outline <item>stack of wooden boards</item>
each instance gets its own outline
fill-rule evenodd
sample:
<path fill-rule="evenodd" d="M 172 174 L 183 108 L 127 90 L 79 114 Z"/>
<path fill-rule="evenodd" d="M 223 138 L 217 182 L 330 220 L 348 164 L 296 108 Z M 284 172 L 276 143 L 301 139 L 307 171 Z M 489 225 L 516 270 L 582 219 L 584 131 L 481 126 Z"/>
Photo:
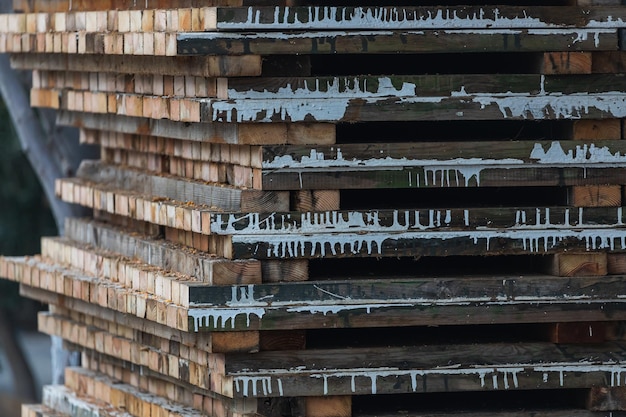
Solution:
<path fill-rule="evenodd" d="M 83 367 L 67 369 L 65 385 L 45 387 L 42 405 L 24 407 L 23 416 L 226 416 L 390 416 L 618 416 L 626 407 L 626 353 L 622 322 L 626 317 L 626 215 L 623 211 L 622 187 L 626 182 L 626 51 L 626 7 L 617 1 L 456 6 L 454 2 L 410 7 L 392 5 L 337 7 L 312 4 L 269 6 L 231 2 L 93 2 L 36 0 L 15 4 L 20 13 L 0 17 L 0 51 L 10 53 L 14 68 L 33 70 L 32 105 L 58 109 L 58 123 L 79 128 L 83 142 L 101 146 L 101 160 L 84 162 L 76 177 L 57 181 L 59 198 L 93 209 L 93 219 L 68 219 L 64 237 L 42 239 L 42 256 L 0 259 L 0 276 L 20 282 L 22 294 L 50 304 L 50 311 L 40 315 L 40 331 L 63 337 L 68 347 L 83 352 Z"/>

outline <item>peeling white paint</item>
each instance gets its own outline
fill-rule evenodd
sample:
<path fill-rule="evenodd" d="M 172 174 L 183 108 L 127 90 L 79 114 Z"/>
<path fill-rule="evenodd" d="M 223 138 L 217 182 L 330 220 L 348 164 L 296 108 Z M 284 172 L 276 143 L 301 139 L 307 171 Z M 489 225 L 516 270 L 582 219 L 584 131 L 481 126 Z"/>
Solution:
<path fill-rule="evenodd" d="M 210 103 L 213 121 L 234 122 L 271 122 L 277 118 L 284 121 L 334 121 L 341 120 L 345 115 L 353 98 L 349 97 L 341 97 L 316 100 L 303 98 L 283 99 L 274 99 L 270 98 L 255 100 L 246 99 L 224 100 L 203 100 Z M 408 100 L 412 103 L 440 103 L 446 97 L 397 97 L 398 100 Z M 385 100 L 389 98 L 373 97 L 362 99 L 371 104 L 379 100 Z"/>
<path fill-rule="evenodd" d="M 452 167 L 461 166 L 471 170 L 484 165 L 519 165 L 524 163 L 522 159 L 510 158 L 493 159 L 473 158 L 463 158 L 441 159 L 432 158 L 428 159 L 410 158 L 405 156 L 398 158 L 389 156 L 382 158 L 372 158 L 365 160 L 356 158 L 348 159 L 344 158 L 343 154 L 340 147 L 338 147 L 335 155 L 329 156 L 323 152 L 312 149 L 307 157 L 307 154 L 295 159 L 292 155 L 283 155 L 275 156 L 273 160 L 267 160 L 263 162 L 262 168 L 267 169 L 275 169 L 290 168 L 295 170 L 300 169 L 331 168 L 392 168 L 420 167 L 424 166 L 437 168 L 443 166 L 448 166 Z"/>
<path fill-rule="evenodd" d="M 475 95 L 471 100 L 475 103 L 480 104 L 482 109 L 493 105 L 497 106 L 504 118 L 541 119 L 551 118 L 562 119 L 579 119 L 589 114 L 591 110 L 599 111 L 617 118 L 626 117 L 626 94 L 617 92 L 602 94 L 595 94 L 579 93 L 563 95 L 558 93 L 547 95 L 530 96 L 516 95 Z"/>
<path fill-rule="evenodd" d="M 228 89 L 228 99 L 273 99 L 277 98 L 286 99 L 323 99 L 343 97 L 350 98 L 393 97 L 411 97 L 416 96 L 416 85 L 412 83 L 403 82 L 400 88 L 395 88 L 390 77 L 378 77 L 376 91 L 368 87 L 368 79 L 356 77 L 352 78 L 342 77 L 334 77 L 331 81 L 317 79 L 314 81 L 305 80 L 305 86 L 296 88 L 289 84 L 274 91 L 268 91 L 266 88 L 261 91 L 251 89 L 247 91 L 241 91 L 231 88 Z"/>
<path fill-rule="evenodd" d="M 287 7 L 275 7 L 273 18 L 270 22 L 261 21 L 261 15 L 258 9 L 249 8 L 246 21 L 240 22 L 220 22 L 217 28 L 229 30 L 296 29 L 300 30 L 323 29 L 366 29 L 370 28 L 391 29 L 423 29 L 468 28 L 483 29 L 494 28 L 550 28 L 559 27 L 563 25 L 542 21 L 541 19 L 532 17 L 532 9 L 528 13 L 524 10 L 522 16 L 509 17 L 501 15 L 498 8 L 479 8 L 472 13 L 446 8 L 441 8 L 435 11 L 408 10 L 404 8 L 390 7 L 356 7 L 351 10 L 341 7 L 334 7 L 330 6 L 322 7 L 309 7 L 308 14 L 305 18 L 299 19 L 294 9 Z M 621 27 L 625 25 L 622 19 L 614 19 L 609 15 L 605 21 L 591 20 L 586 26 L 587 28 L 600 27 Z"/>
<path fill-rule="evenodd" d="M 529 157 L 540 164 L 549 164 L 553 166 L 562 166 L 588 164 L 603 164 L 603 166 L 617 166 L 612 164 L 619 164 L 618 166 L 622 166 L 626 161 L 626 155 L 622 155 L 619 151 L 613 154 L 607 146 L 598 146 L 594 143 L 577 145 L 574 150 L 565 151 L 562 147 L 560 141 L 553 141 L 547 151 L 541 144 L 536 143 Z"/>

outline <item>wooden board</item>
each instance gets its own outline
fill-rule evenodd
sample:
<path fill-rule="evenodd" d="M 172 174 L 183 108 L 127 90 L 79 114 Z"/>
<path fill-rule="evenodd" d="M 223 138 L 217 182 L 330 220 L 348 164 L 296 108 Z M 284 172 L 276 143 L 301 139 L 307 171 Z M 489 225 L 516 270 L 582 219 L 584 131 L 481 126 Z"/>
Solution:
<path fill-rule="evenodd" d="M 45 262 L 38 257 L 31 258 L 3 258 L 1 263 L 2 273 L 7 279 L 21 283 L 25 285 L 92 304 L 170 327 L 176 330 L 188 331 L 188 321 L 186 309 L 163 298 L 126 288 L 121 284 L 108 280 L 86 275 L 79 270 L 67 268 Z"/>
<path fill-rule="evenodd" d="M 402 348 L 378 348 L 260 353 L 253 358 L 227 355 L 226 360 L 226 372 L 233 377 L 234 395 L 244 397 L 346 395 L 405 393 L 572 388 L 589 388 L 594 385 L 617 385 L 622 365 L 615 363 L 623 360 L 623 346 L 611 343 L 592 346 L 558 345 L 536 343 L 520 344 L 486 344 L 406 347 Z"/>
<path fill-rule="evenodd" d="M 551 230 L 527 230 L 462 231 L 387 233 L 371 233 L 364 235 L 358 233 L 302 235 L 235 235 L 229 240 L 232 244 L 232 257 L 240 259 L 280 259 L 354 257 L 440 256 L 465 255 L 481 256 L 492 255 L 551 254 L 567 251 L 585 251 L 600 250 L 621 251 L 626 250 L 626 244 L 623 244 L 626 235 L 623 229 L 609 229 L 602 227 L 594 229 L 579 230 L 573 229 Z"/>
<path fill-rule="evenodd" d="M 334 126 L 323 124 L 321 129 L 316 125 L 311 126 L 306 123 L 295 125 L 291 125 L 283 123 L 261 124 L 202 124 L 177 122 L 168 120 L 162 120 L 106 114 L 59 111 L 56 124 L 131 134 L 136 134 L 203 142 L 249 145 L 268 144 L 328 144 L 334 141 Z"/>
<path fill-rule="evenodd" d="M 431 30 L 415 31 L 374 31 L 370 30 L 356 31 L 292 32 L 257 32 L 253 35 L 221 32 L 215 33 L 178 33 L 177 38 L 178 55 L 230 55 L 317 54 L 426 53 L 523 52 L 617 50 L 617 29 L 593 29 L 505 29 L 473 30 L 451 29 L 440 32 Z"/>
<path fill-rule="evenodd" d="M 402 278 L 387 276 L 376 279 L 360 279 L 352 277 L 350 281 L 325 281 L 254 285 L 231 287 L 206 287 L 191 289 L 190 296 L 198 305 L 198 309 L 190 310 L 190 328 L 213 330 L 226 330 L 232 322 L 234 328 L 270 330 L 281 329 L 375 327 L 422 325 L 435 322 L 441 324 L 515 322 L 578 321 L 581 314 L 600 318 L 611 301 L 618 310 L 622 310 L 619 292 L 623 284 L 621 276 L 564 278 L 543 276 L 530 276 L 518 277 Z M 611 309 L 607 316 L 611 316 L 617 312 Z"/>
<path fill-rule="evenodd" d="M 209 254 L 191 250 L 183 246 L 154 237 L 144 236 L 126 231 L 100 222 L 81 219 L 69 219 L 66 223 L 66 237 L 81 244 L 96 245 L 100 248 L 127 257 L 131 257 L 154 266 L 171 270 L 181 274 L 193 276 L 203 282 L 216 284 L 225 283 L 247 282 L 261 275 L 259 262 L 255 261 L 225 260 Z M 50 240 L 46 239 L 42 242 L 44 255 L 51 255 L 46 250 L 46 246 Z"/>
<path fill-rule="evenodd" d="M 425 75 L 364 75 L 325 77 L 286 77 L 230 78 L 224 80 L 225 90 L 224 99 L 293 99 L 299 96 L 311 99 L 322 99 L 341 98 L 352 99 L 396 96 L 401 97 L 450 95 L 499 94 L 504 95 L 513 93 L 540 94 L 560 93 L 567 94 L 587 92 L 594 93 L 616 91 L 616 86 L 624 82 L 624 74 L 551 75 L 529 74 L 427 74 Z"/>
<path fill-rule="evenodd" d="M 255 211 L 286 210 L 285 201 L 288 197 L 285 192 L 280 192 L 249 190 L 221 187 L 217 184 L 203 188 L 215 191 L 200 198 L 211 203 L 198 203 L 185 199 L 172 200 L 167 197 L 159 197 L 157 193 L 153 196 L 139 191 L 118 189 L 96 183 L 75 178 L 69 178 L 57 181 L 58 196 L 66 202 L 78 204 L 116 214 L 130 216 L 164 226 L 177 227 L 186 230 L 201 231 L 192 226 L 191 219 L 205 211 L 234 210 L 240 212 Z M 132 214 L 132 204 L 127 201 L 135 200 L 135 207 L 139 204 L 144 205 L 143 218 L 136 212 Z M 184 219 L 174 217 L 177 210 L 189 218 L 188 226 L 183 225 Z"/>
<path fill-rule="evenodd" d="M 263 148 L 263 189 L 271 190 L 288 189 L 401 188 L 499 186 L 578 185 L 578 181 L 602 184 L 622 184 L 620 179 L 624 149 L 623 141 L 603 141 L 599 144 L 579 141 L 527 141 L 487 142 L 423 142 L 412 144 L 352 144 L 321 147 L 289 147 Z M 604 178 L 595 167 L 615 168 L 614 176 L 607 171 Z"/>
<path fill-rule="evenodd" d="M 150 74 L 177 76 L 187 76 L 210 77 L 257 76 L 261 75 L 261 58 L 257 56 L 233 57 L 173 57 L 143 56 L 125 57 L 105 54 L 84 56 L 78 55 L 56 54 L 11 54 L 11 66 L 16 69 L 29 70 L 80 71 L 105 73 Z"/>
<path fill-rule="evenodd" d="M 42 243 L 42 255 L 53 262 L 59 263 L 82 271 L 86 274 L 120 283 L 127 288 L 152 295 L 172 302 L 183 307 L 189 307 L 189 286 L 246 283 L 261 283 L 261 278 L 259 262 L 247 269 L 243 269 L 240 274 L 236 274 L 237 265 L 231 265 L 235 268 L 228 269 L 229 275 L 215 275 L 215 268 L 206 272 L 214 272 L 208 279 L 203 280 L 207 276 L 184 275 L 175 270 L 159 268 L 154 263 L 148 264 L 122 256 L 117 253 L 85 248 L 75 244 L 58 240 L 45 239 Z"/>
<path fill-rule="evenodd" d="M 532 7 L 504 6 L 470 6 L 426 7 L 406 6 L 402 7 L 388 6 L 363 7 L 325 6 L 222 8 L 217 9 L 217 29 L 223 31 L 302 30 L 346 30 L 378 28 L 382 30 L 413 29 L 435 29 L 464 28 L 468 29 L 566 27 L 571 26 L 591 28 L 596 27 L 606 27 L 603 23 L 620 27 L 624 26 L 624 9 L 619 7 L 588 8 L 555 6 Z"/>
<path fill-rule="evenodd" d="M 200 118 L 204 123 L 219 122 L 233 123 L 310 122 L 414 121 L 443 120 L 546 120 L 619 118 L 624 117 L 624 102 L 626 98 L 622 92 L 613 94 L 565 95 L 474 95 L 468 94 L 409 98 L 395 97 L 390 98 L 332 99 L 309 100 L 305 99 L 270 100 L 262 99 L 218 100 L 202 100 Z"/>
<path fill-rule="evenodd" d="M 165 376 L 179 379 L 183 382 L 201 389 L 210 390 L 220 394 L 222 381 L 224 374 L 224 365 L 223 354 L 215 354 L 203 352 L 193 351 L 194 358 L 188 358 L 170 353 L 158 347 L 149 346 L 139 341 L 139 335 L 133 334 L 138 340 L 131 339 L 117 335 L 102 329 L 59 316 L 48 314 L 39 316 L 39 330 L 45 333 L 61 337 L 68 342 L 85 349 L 108 355 L 129 362 Z"/>

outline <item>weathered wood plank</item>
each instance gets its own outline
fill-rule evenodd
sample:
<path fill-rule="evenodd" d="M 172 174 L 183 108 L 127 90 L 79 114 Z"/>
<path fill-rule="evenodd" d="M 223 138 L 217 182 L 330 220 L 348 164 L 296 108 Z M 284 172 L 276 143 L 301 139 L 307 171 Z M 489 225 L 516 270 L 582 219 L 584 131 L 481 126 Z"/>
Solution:
<path fill-rule="evenodd" d="M 40 258 L 1 258 L 2 264 L 8 268 L 6 278 L 32 287 L 84 302 L 90 306 L 95 305 L 170 327 L 175 330 L 188 331 L 188 322 L 185 308 L 161 297 L 157 297 L 149 294 L 129 289 L 116 282 L 87 275 L 76 269 L 66 268 L 45 262 Z"/>
<path fill-rule="evenodd" d="M 624 83 L 625 78 L 624 74 L 553 75 L 525 74 L 466 74 L 460 75 L 439 74 L 435 75 L 414 75 L 330 77 L 289 77 L 231 78 L 227 80 L 226 96 L 221 98 L 234 99 L 286 99 L 304 97 L 310 99 L 341 98 L 367 98 L 395 96 L 400 97 L 454 95 L 495 94 L 510 95 L 514 93 L 538 94 L 559 93 L 567 94 L 587 92 L 594 93 L 616 91 L 616 87 Z"/>
<path fill-rule="evenodd" d="M 124 383 L 97 372 L 82 368 L 73 367 L 66 370 L 67 378 L 67 383 L 66 387 L 74 391 L 79 396 L 84 396 L 92 393 L 96 393 L 99 400 L 110 404 L 114 407 L 125 409 L 132 407 L 131 411 L 142 417 L 149 415 L 151 412 L 156 413 L 179 415 L 188 415 L 191 417 L 201 417 L 203 411 L 169 401 L 165 397 L 141 390 L 129 384 Z M 85 386 L 93 386 L 95 390 L 84 389 Z"/>
<path fill-rule="evenodd" d="M 550 165 L 569 165 L 602 163 L 607 164 L 620 164 L 626 162 L 626 144 L 621 140 L 566 140 L 486 141 L 438 142 L 421 141 L 417 143 L 403 143 L 385 142 L 382 137 L 380 142 L 372 143 L 342 144 L 326 146 L 264 146 L 260 148 L 262 155 L 262 168 L 271 169 L 289 168 L 303 170 L 309 168 L 352 168 L 368 166 L 376 167 L 393 166 L 410 166 L 413 161 L 430 160 L 460 164 L 492 164 L 499 163 L 513 165 L 529 162 Z"/>
<path fill-rule="evenodd" d="M 368 233 L 381 232 L 394 233 L 401 232 L 456 231 L 508 229 L 513 230 L 546 229 L 593 229 L 603 224 L 614 229 L 619 228 L 626 222 L 626 213 L 619 207 L 508 207 L 486 208 L 477 207 L 465 209 L 458 208 L 444 209 L 399 209 L 377 210 L 331 210 L 315 212 L 235 213 L 214 213 L 211 217 L 211 232 L 219 234 L 271 235 L 331 233 Z"/>
<path fill-rule="evenodd" d="M 530 74 L 471 74 L 455 75 L 435 75 L 369 76 L 333 77 L 287 77 L 239 78 L 219 79 L 220 88 L 216 88 L 216 79 L 212 77 L 200 77 L 185 75 L 175 76 L 174 82 L 181 85 L 171 95 L 177 97 L 211 97 L 225 99 L 289 99 L 305 97 L 309 99 L 401 97 L 452 95 L 523 94 L 536 95 L 554 93 L 570 94 L 587 92 L 591 93 L 616 92 L 616 87 L 624 83 L 625 74 L 596 74 L 567 76 Z M 141 78 L 137 74 L 85 72 L 74 70 L 70 72 L 39 70 L 37 74 L 36 92 L 53 93 L 67 101 L 69 94 L 103 92 L 112 92 L 144 95 L 151 100 L 161 99 L 165 79 L 163 75 L 144 74 Z M 203 82 L 202 88 L 189 85 L 184 89 L 183 85 L 197 82 Z M 61 89 L 72 89 L 66 92 Z"/>
<path fill-rule="evenodd" d="M 217 8 L 217 29 L 222 31 L 233 30 L 259 31 L 266 30 L 345 30 L 377 28 L 383 30 L 414 29 L 458 29 L 525 28 L 552 28 L 574 26 L 582 28 L 605 27 L 609 26 L 622 27 L 626 18 L 623 8 L 617 7 L 590 8 L 554 6 L 533 7 L 507 6 L 475 6 L 421 7 L 412 6 L 396 7 L 392 6 L 358 7 L 328 6 Z"/>
<path fill-rule="evenodd" d="M 612 411 L 592 411 L 580 409 L 540 409 L 532 407 L 527 407 L 523 410 L 501 410 L 503 409 L 493 410 L 487 409 L 479 411 L 456 411 L 437 412 L 415 411 L 409 411 L 408 414 L 412 417 L 622 417 L 626 416 L 626 412 Z M 396 417 L 397 413 L 391 413 L 387 414 L 377 413 L 375 415 L 368 413 L 353 414 L 354 417 Z"/>
<path fill-rule="evenodd" d="M 52 314 L 40 315 L 40 331 L 63 338 L 68 342 L 86 349 L 100 353 L 109 355 L 118 359 L 128 361 L 157 373 L 173 378 L 177 378 L 189 385 L 208 390 L 213 386 L 220 386 L 224 373 L 224 355 L 220 354 L 201 352 L 194 350 L 192 358 L 183 357 L 188 355 L 172 354 L 158 347 L 154 347 L 141 342 L 141 334 L 131 333 L 132 338 L 121 336 L 106 330 L 74 320 L 70 318 Z M 190 367 L 195 372 L 189 372 Z"/>
<path fill-rule="evenodd" d="M 275 235 L 277 234 L 249 235 L 238 234 L 231 237 L 232 247 L 232 257 L 240 259 L 252 258 L 259 259 L 295 259 L 349 257 L 443 256 L 462 255 L 471 255 L 475 256 L 492 255 L 552 254 L 567 251 L 588 251 L 597 250 L 620 251 L 626 250 L 626 230 L 620 227 L 611 228 L 601 227 L 584 229 L 568 228 L 554 230 L 546 229 L 497 229 L 491 230 L 395 232 L 396 233 L 374 232 L 366 234 L 346 232 L 338 235 L 330 233 L 309 235 L 303 234 Z"/>
<path fill-rule="evenodd" d="M 336 168 L 332 170 L 302 171 L 287 169 L 276 172 L 272 171 L 264 174 L 262 180 L 262 189 L 267 191 L 294 190 L 354 189 L 399 188 L 417 188 L 496 187 L 564 186 L 600 184 L 616 184 L 623 185 L 625 181 L 626 167 L 588 168 L 566 167 L 560 168 L 549 166 L 533 165 L 525 167 L 508 166 L 510 167 L 470 166 L 461 168 L 452 164 L 424 168 L 418 167 L 411 167 L 396 169 L 385 169 L 366 171 Z"/>
<path fill-rule="evenodd" d="M 294 126 L 286 123 L 256 124 L 200 124 L 106 114 L 59 111 L 57 115 L 57 124 L 76 127 L 130 134 L 149 135 L 157 137 L 180 139 L 198 142 L 207 142 L 223 144 L 257 145 L 266 144 L 326 144 L 333 143 L 335 139 L 334 125 L 326 124 L 315 124 L 311 126 L 305 123 Z"/>
<path fill-rule="evenodd" d="M 260 266 L 257 261 L 225 260 L 206 253 L 191 250 L 184 246 L 175 244 L 153 236 L 143 236 L 117 228 L 95 221 L 80 219 L 67 219 L 65 233 L 66 237 L 80 243 L 96 246 L 104 250 L 111 251 L 130 258 L 135 258 L 155 266 L 173 270 L 179 273 L 196 277 L 204 282 L 225 283 L 244 282 L 261 275 Z"/>
<path fill-rule="evenodd" d="M 286 189 L 363 188 L 423 187 L 434 186 L 444 187 L 485 186 L 511 184 L 527 186 L 555 184 L 558 176 L 559 185 L 574 185 L 578 181 L 594 181 L 592 160 L 602 167 L 621 167 L 625 149 L 622 141 L 598 141 L 561 141 L 453 142 L 449 143 L 425 142 L 419 144 L 351 144 L 322 147 L 301 147 L 291 146 L 271 148 L 263 148 L 263 189 Z M 621 184 L 618 175 L 597 180 L 596 184 Z M 576 166 L 592 168 L 578 173 L 569 169 Z M 546 173 L 560 166 L 559 173 L 552 171 L 554 176 Z"/>
<path fill-rule="evenodd" d="M 524 278 L 400 279 L 377 283 L 357 280 L 353 285 L 345 282 L 314 283 L 264 284 L 257 291 L 255 286 L 234 286 L 203 290 L 209 291 L 216 302 L 228 299 L 223 305 L 192 304 L 190 309 L 176 306 L 169 301 L 131 291 L 109 281 L 81 275 L 68 269 L 47 265 L 32 259 L 3 258 L 1 266 L 7 269 L 6 278 L 22 282 L 24 294 L 37 299 L 103 318 L 138 329 L 148 329 L 152 332 L 167 332 L 154 324 L 189 332 L 258 330 L 283 330 L 312 328 L 375 327 L 458 324 L 566 322 L 579 320 L 582 313 L 588 321 L 623 320 L 626 316 L 619 288 L 624 288 L 623 276 L 596 278 L 570 278 L 567 282 L 554 277 Z M 374 290 L 381 290 L 389 299 L 380 300 Z M 259 291 L 268 290 L 269 295 L 256 298 Z M 455 297 L 441 293 L 441 288 L 447 288 Z M 82 293 L 77 292 L 83 283 L 89 283 Z M 567 287 L 569 281 L 582 295 Z M 333 295 L 348 294 L 342 299 Z"/>
<path fill-rule="evenodd" d="M 275 352 L 261 352 L 252 359 L 235 355 L 226 357 L 226 372 L 233 377 L 234 395 L 243 397 L 306 396 L 471 391 L 564 388 L 588 388 L 594 385 L 617 385 L 624 361 L 623 346 L 612 343 L 592 346 L 560 345 L 534 343 L 512 344 L 492 344 L 429 346 L 396 348 Z"/>
<path fill-rule="evenodd" d="M 565 277 L 549 276 L 525 276 L 521 277 L 507 276 L 479 276 L 418 278 L 404 278 L 391 275 L 376 279 L 352 277 L 348 280 L 333 280 L 313 282 L 306 281 L 224 286 L 212 286 L 190 283 L 190 303 L 212 305 L 216 307 L 225 307 L 232 305 L 267 307 L 268 311 L 273 308 L 289 309 L 301 305 L 303 313 L 307 304 L 314 310 L 325 303 L 330 314 L 335 307 L 349 309 L 351 305 L 384 304 L 421 303 L 425 305 L 475 303 L 537 303 L 591 301 L 602 301 L 621 298 L 624 290 L 619 288 L 625 278 L 620 275 L 608 277 L 588 276 Z"/>
<path fill-rule="evenodd" d="M 28 54 L 11 54 L 11 66 L 16 69 L 31 70 L 81 71 L 92 72 L 140 74 L 152 74 L 178 76 L 186 75 L 190 76 L 209 77 L 257 76 L 261 75 L 261 56 L 223 57 L 193 57 L 133 56 L 129 57 L 106 54 L 79 55 L 57 54 L 42 54 L 30 53 Z"/>
<path fill-rule="evenodd" d="M 137 193 L 157 202 L 161 199 L 171 199 L 180 203 L 191 202 L 199 206 L 205 206 L 213 210 L 256 211 L 287 211 L 289 206 L 288 193 L 284 192 L 267 192 L 246 189 L 220 184 L 208 184 L 183 178 L 165 175 L 151 175 L 139 170 L 104 164 L 97 161 L 83 161 L 77 173 L 77 177 L 98 184 L 103 184 L 106 189 L 113 187 Z"/>
<path fill-rule="evenodd" d="M 418 325 L 437 320 L 440 324 L 471 323 L 491 323 L 510 320 L 514 322 L 544 322 L 561 318 L 568 322 L 579 320 L 581 311 L 596 317 L 601 316 L 608 300 L 619 300 L 623 277 L 598 278 L 588 277 L 564 278 L 548 276 L 501 277 L 419 278 L 352 279 L 348 281 L 326 281 L 251 285 L 247 286 L 190 288 L 190 297 L 198 303 L 198 308 L 190 310 L 190 328 L 226 331 L 228 327 L 272 330 L 281 329 L 407 326 L 409 322 Z M 487 317 L 491 308 L 493 315 Z"/>
<path fill-rule="evenodd" d="M 618 45 L 617 29 L 598 28 L 594 29 L 509 29 L 469 30 L 447 29 L 443 31 L 424 30 L 420 31 L 367 31 L 283 32 L 258 32 L 251 34 L 227 33 L 223 32 L 211 33 L 178 33 L 177 38 L 178 55 L 232 55 L 315 54 L 360 54 L 383 53 L 423 53 L 444 52 L 448 53 L 495 52 L 524 52 L 616 50 Z"/>
<path fill-rule="evenodd" d="M 391 97 L 344 99 L 328 99 L 312 100 L 307 98 L 278 100 L 251 99 L 229 100 L 201 99 L 201 120 L 206 123 L 214 122 L 241 123 L 255 122 L 259 123 L 278 122 L 331 122 L 437 120 L 545 120 L 621 118 L 626 116 L 626 97 L 625 93 L 553 95 L 540 94 L 535 96 L 517 95 L 472 95 L 462 92 L 446 96 L 420 97 Z"/>

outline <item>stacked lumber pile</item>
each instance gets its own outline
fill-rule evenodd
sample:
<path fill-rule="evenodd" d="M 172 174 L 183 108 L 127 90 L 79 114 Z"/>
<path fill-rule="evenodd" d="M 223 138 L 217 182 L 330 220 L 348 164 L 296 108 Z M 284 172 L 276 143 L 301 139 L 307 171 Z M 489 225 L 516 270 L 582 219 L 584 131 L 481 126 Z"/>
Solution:
<path fill-rule="evenodd" d="M 82 351 L 82 367 L 67 369 L 65 385 L 45 387 L 42 405 L 24 406 L 23 416 L 295 416 L 321 417 L 376 416 L 618 416 L 626 407 L 626 356 L 622 323 L 626 318 L 626 215 L 623 211 L 622 187 L 626 182 L 626 52 L 626 9 L 619 0 L 585 4 L 446 5 L 329 7 L 316 4 L 269 6 L 231 2 L 83 2 L 34 0 L 15 5 L 20 13 L 0 17 L 0 51 L 10 53 L 14 68 L 33 70 L 32 105 L 58 109 L 58 124 L 79 127 L 82 141 L 101 147 L 101 160 L 84 162 L 76 177 L 57 181 L 59 198 L 93 209 L 92 218 L 68 219 L 65 236 L 43 239 L 41 256 L 0 260 L 0 276 L 20 282 L 22 294 L 49 304 L 51 310 L 40 315 L 40 331 L 62 337 L 69 348 Z"/>

